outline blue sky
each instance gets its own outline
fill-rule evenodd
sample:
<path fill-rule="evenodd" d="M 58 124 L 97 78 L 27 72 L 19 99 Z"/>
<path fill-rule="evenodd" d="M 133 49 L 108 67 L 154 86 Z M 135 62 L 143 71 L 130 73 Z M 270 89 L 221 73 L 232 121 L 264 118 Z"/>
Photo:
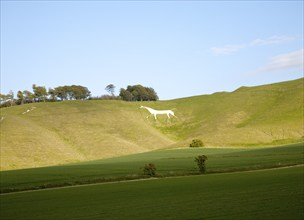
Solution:
<path fill-rule="evenodd" d="M 115 94 L 118 95 L 120 88 L 125 88 L 129 85 L 141 84 L 155 89 L 161 100 L 165 100 L 224 91 L 232 91 L 241 86 L 250 86 L 290 80 L 303 77 L 303 1 L 161 1 L 18 1 L 1 1 L 1 93 L 7 94 L 12 89 L 16 95 L 18 90 L 31 90 L 32 84 L 51 88 L 72 84 L 86 86 L 95 97 L 106 94 L 105 87 L 109 84 L 114 84 L 116 88 Z"/>

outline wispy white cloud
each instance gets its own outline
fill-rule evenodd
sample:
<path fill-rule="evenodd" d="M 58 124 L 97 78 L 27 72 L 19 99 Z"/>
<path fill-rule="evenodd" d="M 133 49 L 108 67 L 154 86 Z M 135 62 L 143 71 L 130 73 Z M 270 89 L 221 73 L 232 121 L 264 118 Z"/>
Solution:
<path fill-rule="evenodd" d="M 295 37 L 287 36 L 273 36 L 266 39 L 256 39 L 252 41 L 247 45 L 250 46 L 259 46 L 275 44 L 279 44 L 284 43 L 295 40 L 296 39 Z"/>
<path fill-rule="evenodd" d="M 304 50 L 302 49 L 288 53 L 282 54 L 272 57 L 268 63 L 257 70 L 257 72 L 270 72 L 284 70 L 288 69 L 303 70 L 304 68 Z"/>
<path fill-rule="evenodd" d="M 216 55 L 224 55 L 233 53 L 239 51 L 239 50 L 244 48 L 247 46 L 243 44 L 236 44 L 234 45 L 226 45 L 222 47 L 214 47 L 210 48 L 211 52 Z"/>
<path fill-rule="evenodd" d="M 264 39 L 258 39 L 260 38 L 250 41 L 252 42 L 242 44 L 238 44 L 226 45 L 222 47 L 214 47 L 210 48 L 210 50 L 213 54 L 218 55 L 225 55 L 233 53 L 239 51 L 239 50 L 251 47 L 261 46 L 275 44 L 279 44 L 284 43 L 295 40 L 297 38 L 290 36 L 274 36 Z"/>

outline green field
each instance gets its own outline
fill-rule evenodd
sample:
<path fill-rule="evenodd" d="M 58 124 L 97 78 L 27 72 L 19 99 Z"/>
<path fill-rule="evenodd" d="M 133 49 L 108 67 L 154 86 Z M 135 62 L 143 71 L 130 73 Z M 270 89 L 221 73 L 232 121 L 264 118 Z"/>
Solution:
<path fill-rule="evenodd" d="M 274 147 L 254 148 L 196 148 L 160 150 L 144 153 L 108 159 L 58 166 L 29 169 L 6 171 L 0 172 L 1 179 L 0 184 L 1 192 L 20 191 L 25 190 L 83 184 L 135 179 L 144 178 L 142 170 L 143 166 L 148 163 L 155 163 L 157 170 L 158 177 L 174 176 L 193 175 L 199 174 L 198 169 L 194 161 L 195 156 L 204 154 L 208 156 L 207 165 L 207 173 L 218 173 L 240 171 L 252 170 L 296 165 L 304 163 L 303 159 L 304 151 L 303 143 L 297 144 Z"/>
<path fill-rule="evenodd" d="M 304 195 L 304 160 L 303 156 L 304 150 L 303 143 L 273 147 L 235 148 L 216 148 L 174 149 L 160 150 L 120 157 L 72 164 L 68 165 L 0 172 L 1 192 L 36 189 L 40 190 L 25 191 L 0 194 L 0 219 L 27 219 L 31 220 L 58 219 L 303 219 Z M 150 161 L 156 165 L 158 176 L 154 178 L 137 179 L 142 177 L 141 167 Z M 207 166 L 208 171 L 206 175 L 198 175 L 198 170 L 194 161 L 194 157 L 203 154 L 208 155 Z M 57 188 L 42 189 L 46 187 L 57 187 Z"/>
<path fill-rule="evenodd" d="M 296 80 L 267 85 L 252 87 L 242 87 L 232 92 L 222 92 L 211 94 L 166 101 L 146 102 L 132 102 L 101 100 L 67 101 L 52 103 L 38 103 L 28 104 L 6 108 L 1 108 L 1 137 L 1 153 L 0 170 L 10 170 L 55 165 L 109 158 L 160 149 L 187 147 L 192 140 L 196 138 L 200 139 L 209 147 L 229 147 L 274 146 L 278 145 L 303 142 L 303 92 L 304 78 Z M 148 113 L 145 109 L 138 109 L 142 104 L 157 109 L 172 109 L 178 117 L 167 121 L 166 116 L 159 116 L 156 121 L 151 117 L 147 119 Z M 24 112 L 35 107 L 34 111 L 24 114 Z"/>
<path fill-rule="evenodd" d="M 21 220 L 66 219 L 285 219 L 304 219 L 303 209 L 304 203 L 303 177 L 304 173 L 303 166 L 290 168 L 239 173 L 217 174 L 159 179 L 152 179 L 145 181 L 113 183 L 48 190 L 1 195 L 1 219 L 12 220 L 23 219 Z"/>

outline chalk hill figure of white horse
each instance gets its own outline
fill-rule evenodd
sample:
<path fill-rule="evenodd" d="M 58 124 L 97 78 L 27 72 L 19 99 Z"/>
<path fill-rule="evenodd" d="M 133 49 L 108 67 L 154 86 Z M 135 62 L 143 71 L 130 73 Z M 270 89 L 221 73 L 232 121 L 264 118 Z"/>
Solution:
<path fill-rule="evenodd" d="M 151 114 L 146 117 L 146 118 L 150 117 L 152 115 L 154 115 L 155 120 L 157 120 L 156 114 L 157 115 L 166 114 L 168 118 L 169 119 L 170 119 L 170 115 L 175 117 L 177 118 L 172 110 L 156 110 L 149 107 L 143 106 L 139 107 L 142 108 L 144 108 L 148 110 L 150 113 Z"/>

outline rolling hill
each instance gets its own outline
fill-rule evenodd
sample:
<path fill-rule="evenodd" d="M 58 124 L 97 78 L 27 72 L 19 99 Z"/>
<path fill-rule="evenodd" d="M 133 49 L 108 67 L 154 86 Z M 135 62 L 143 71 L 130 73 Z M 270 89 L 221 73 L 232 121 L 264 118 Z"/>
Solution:
<path fill-rule="evenodd" d="M 35 103 L 1 109 L 1 139 L 1 170 L 5 170 L 45 166 L 98 159 L 130 154 L 165 148 L 183 147 L 188 146 L 192 138 L 199 138 L 208 146 L 235 146 L 272 145 L 297 142 L 303 141 L 303 92 L 304 78 L 296 80 L 267 85 L 252 87 L 242 87 L 232 92 L 221 92 L 210 95 L 205 95 L 166 101 L 145 102 L 104 101 L 98 100 L 76 101 L 68 101 L 52 103 Z M 169 120 L 164 116 L 159 116 L 156 122 L 153 117 L 146 118 L 148 111 L 139 108 L 142 104 L 157 109 L 172 109 L 178 117 Z"/>

